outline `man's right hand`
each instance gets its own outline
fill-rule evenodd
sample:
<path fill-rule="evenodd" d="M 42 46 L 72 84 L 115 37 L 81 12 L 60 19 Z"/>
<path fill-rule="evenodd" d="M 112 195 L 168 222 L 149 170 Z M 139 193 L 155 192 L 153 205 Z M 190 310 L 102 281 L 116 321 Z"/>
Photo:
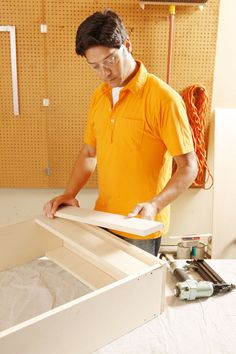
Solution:
<path fill-rule="evenodd" d="M 50 218 L 53 218 L 55 213 L 59 207 L 59 206 L 64 205 L 75 206 L 79 207 L 80 206 L 78 200 L 71 196 L 72 195 L 62 194 L 52 199 L 44 205 L 43 210 L 44 215 Z"/>

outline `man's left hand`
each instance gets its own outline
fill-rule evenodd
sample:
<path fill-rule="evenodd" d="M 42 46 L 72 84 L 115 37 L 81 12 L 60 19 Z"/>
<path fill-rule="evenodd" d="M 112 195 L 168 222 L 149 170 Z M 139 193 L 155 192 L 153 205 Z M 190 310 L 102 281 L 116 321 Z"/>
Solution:
<path fill-rule="evenodd" d="M 138 215 L 142 216 L 140 217 L 142 218 L 151 220 L 155 220 L 157 213 L 157 209 L 153 204 L 152 202 L 144 202 L 136 205 L 132 211 L 128 214 L 128 217 L 134 217 Z"/>

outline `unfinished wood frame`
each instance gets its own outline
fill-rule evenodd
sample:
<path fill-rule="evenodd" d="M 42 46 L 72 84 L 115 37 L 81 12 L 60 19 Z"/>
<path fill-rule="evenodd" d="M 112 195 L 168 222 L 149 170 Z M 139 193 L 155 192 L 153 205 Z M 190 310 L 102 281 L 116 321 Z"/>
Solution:
<path fill-rule="evenodd" d="M 136 247 L 97 227 L 57 218 L 51 220 L 41 215 L 36 221 L 31 220 L 18 224 L 2 227 L 0 231 L 0 270 L 7 269 L 30 261 L 36 258 L 46 255 L 91 288 L 92 292 L 38 316 L 5 330 L 0 333 L 0 352 L 6 354 L 66 354 L 86 354 L 91 353 L 107 343 L 152 319 L 162 312 L 164 303 L 165 268 L 160 260 Z"/>

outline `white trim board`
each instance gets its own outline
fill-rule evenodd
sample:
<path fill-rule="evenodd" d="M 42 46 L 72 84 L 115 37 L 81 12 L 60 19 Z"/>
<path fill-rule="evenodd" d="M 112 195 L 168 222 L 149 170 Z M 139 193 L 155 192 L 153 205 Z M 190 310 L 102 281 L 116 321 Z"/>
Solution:
<path fill-rule="evenodd" d="M 122 215 L 92 210 L 69 206 L 66 206 L 59 209 L 55 214 L 56 217 L 58 217 L 93 225 L 124 232 L 134 234 L 141 236 L 146 236 L 162 229 L 164 225 L 160 222 L 145 219 L 135 218 L 130 218 L 126 216 Z"/>

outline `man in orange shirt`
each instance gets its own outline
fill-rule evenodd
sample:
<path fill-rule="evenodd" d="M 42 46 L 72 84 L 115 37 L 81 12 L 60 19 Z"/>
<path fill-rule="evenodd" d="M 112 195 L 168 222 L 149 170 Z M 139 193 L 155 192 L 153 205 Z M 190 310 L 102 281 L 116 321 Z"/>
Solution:
<path fill-rule="evenodd" d="M 87 18 L 78 28 L 76 39 L 76 51 L 78 55 L 85 57 L 88 64 L 97 74 L 103 82 L 95 92 L 92 98 L 89 112 L 83 147 L 76 162 L 67 187 L 64 193 L 48 202 L 44 207 L 44 214 L 51 218 L 61 204 L 80 206 L 76 196 L 87 181 L 97 165 L 99 195 L 95 206 L 96 210 L 162 221 L 165 226 L 164 231 L 144 237 L 116 232 L 121 237 L 133 244 L 157 256 L 160 244 L 161 236 L 168 231 L 169 223 L 169 204 L 173 201 L 191 185 L 197 175 L 197 165 L 187 117 L 184 104 L 180 96 L 171 87 L 155 76 L 149 73 L 141 62 L 132 57 L 132 46 L 123 23 L 117 14 L 110 10 L 102 12 L 97 12 Z M 175 172 L 172 176 L 172 156 L 177 167 Z"/>

